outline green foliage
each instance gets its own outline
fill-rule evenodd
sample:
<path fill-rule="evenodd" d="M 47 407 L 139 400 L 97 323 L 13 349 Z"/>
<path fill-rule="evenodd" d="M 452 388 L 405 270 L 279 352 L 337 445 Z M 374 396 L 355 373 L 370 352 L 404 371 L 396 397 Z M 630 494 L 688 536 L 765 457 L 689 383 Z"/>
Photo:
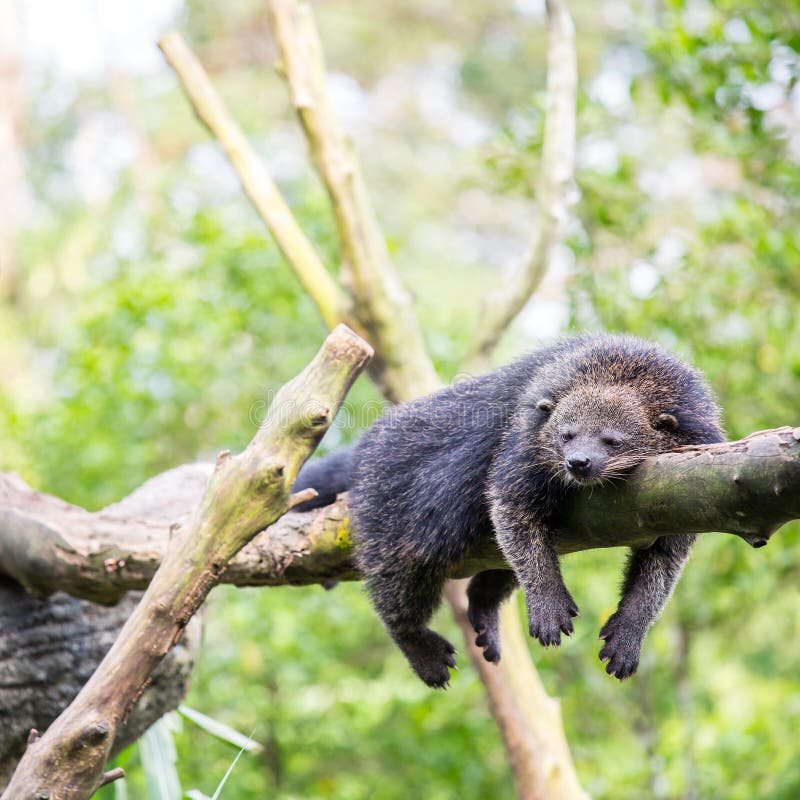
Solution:
<path fill-rule="evenodd" d="M 97 254 L 89 265 L 79 304 L 65 311 L 48 349 L 56 396 L 16 414 L 15 431 L 38 455 L 36 469 L 41 487 L 79 503 L 94 505 L 110 502 L 158 471 L 225 447 L 241 449 L 253 435 L 259 403 L 304 366 L 316 350 L 322 333 L 311 305 L 273 246 L 255 223 L 231 225 L 223 214 L 198 211 L 149 233 L 131 258 L 111 251 Z M 74 462 L 77 454 L 80 467 L 65 469 L 65 461 Z M 131 213 L 124 205 L 119 214 Z"/>
<path fill-rule="evenodd" d="M 165 716 L 150 727 L 141 738 L 137 745 L 145 774 L 148 800 L 180 800 L 183 794 L 176 771 L 177 753 L 174 745 L 170 723 L 170 716 Z"/>
<path fill-rule="evenodd" d="M 272 591 L 219 589 L 212 599 L 205 647 L 188 702 L 196 704 L 213 696 L 216 716 L 239 730 L 255 724 L 254 737 L 266 747 L 262 755 L 245 755 L 230 778 L 225 792 L 238 798 L 284 797 L 401 798 L 416 790 L 435 798 L 502 796 L 510 795 L 510 780 L 502 766 L 502 754 L 476 676 L 465 669 L 457 675 L 446 704 L 411 677 L 401 655 L 390 645 L 359 584 L 344 584 L 327 594 L 320 586 L 308 589 L 282 588 Z M 185 786 L 197 775 L 224 772 L 230 759 L 230 749 L 205 736 L 201 740 L 187 724 L 178 740 Z M 438 624 L 455 637 L 458 631 L 444 614 Z"/>

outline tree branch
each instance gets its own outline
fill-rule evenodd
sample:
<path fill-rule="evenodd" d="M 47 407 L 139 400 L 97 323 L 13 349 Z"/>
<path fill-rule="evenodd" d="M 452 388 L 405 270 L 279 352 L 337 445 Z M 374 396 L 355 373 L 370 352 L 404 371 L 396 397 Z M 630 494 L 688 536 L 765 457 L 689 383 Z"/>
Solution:
<path fill-rule="evenodd" d="M 359 161 L 330 104 L 325 87 L 325 66 L 322 48 L 310 5 L 292 0 L 270 0 L 268 5 L 274 34 L 280 51 L 283 69 L 293 102 L 304 130 L 314 164 L 328 191 L 336 220 L 342 255 L 341 276 L 356 301 L 356 312 L 382 357 L 391 363 L 386 373 L 386 396 L 395 401 L 421 396 L 438 386 L 438 379 L 425 347 L 410 295 L 401 282 L 393 266 L 365 186 Z"/>
<path fill-rule="evenodd" d="M 188 526 L 175 534 L 147 591 L 105 658 L 78 696 L 45 733 L 30 743 L 3 796 L 3 800 L 19 800 L 45 796 L 57 800 L 84 800 L 110 778 L 102 771 L 118 728 L 144 690 L 154 670 L 177 641 L 211 589 L 217 584 L 230 559 L 261 530 L 308 496 L 290 494 L 298 470 L 329 427 L 345 394 L 372 354 L 370 346 L 344 326 L 337 326 L 311 364 L 297 377 L 280 390 L 264 423 L 241 455 L 221 454 Z"/>
<path fill-rule="evenodd" d="M 306 291 L 314 301 L 326 326 L 331 329 L 342 320 L 352 323 L 349 298 L 342 291 L 326 269 L 314 247 L 306 237 L 273 181 L 242 131 L 229 114 L 202 66 L 177 32 L 170 32 L 159 41 L 159 47 L 178 76 L 198 118 L 221 145 L 241 181 L 245 191 Z"/>
<path fill-rule="evenodd" d="M 786 427 L 755 433 L 740 441 L 686 448 L 646 460 L 622 483 L 576 494 L 559 529 L 558 550 L 560 554 L 605 547 L 646 547 L 658 536 L 712 531 L 732 533 L 755 545 L 767 539 L 786 522 L 800 517 L 800 428 Z M 121 503 L 93 513 L 30 489 L 18 477 L 0 473 L 0 570 L 40 595 L 67 588 L 75 596 L 107 603 L 115 603 L 126 590 L 146 588 L 174 534 L 174 519 L 185 519 L 199 501 L 212 465 L 191 463 L 154 477 Z M 306 585 L 331 580 L 358 580 L 352 557 L 352 531 L 345 493 L 332 505 L 311 511 L 287 513 L 253 539 L 230 562 L 218 579 L 240 586 Z M 468 577 L 483 569 L 508 568 L 492 538 L 486 538 L 450 573 L 453 578 Z M 38 538 L 45 542 L 30 549 L 30 542 Z"/>
<path fill-rule="evenodd" d="M 547 0 L 548 36 L 546 114 L 539 178 L 535 193 L 539 219 L 528 253 L 506 282 L 487 297 L 483 307 L 479 329 L 471 346 L 466 368 L 476 374 L 487 369 L 492 351 L 509 325 L 524 307 L 543 279 L 567 217 L 570 196 L 572 192 L 576 121 L 576 100 L 578 81 L 573 23 L 564 0 Z"/>

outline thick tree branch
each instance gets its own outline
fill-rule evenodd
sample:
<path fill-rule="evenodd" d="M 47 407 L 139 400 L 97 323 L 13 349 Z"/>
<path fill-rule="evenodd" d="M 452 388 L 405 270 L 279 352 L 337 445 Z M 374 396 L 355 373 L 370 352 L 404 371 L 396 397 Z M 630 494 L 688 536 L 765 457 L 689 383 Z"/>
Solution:
<path fill-rule="evenodd" d="M 48 797 L 52 800 L 84 800 L 112 777 L 102 771 L 118 728 L 141 695 L 157 666 L 178 640 L 212 587 L 217 584 L 230 559 L 261 530 L 308 496 L 308 492 L 292 495 L 291 488 L 298 470 L 329 427 L 342 400 L 373 352 L 369 345 L 344 326 L 337 326 L 311 364 L 279 392 L 264 423 L 241 455 L 221 454 L 188 525 L 175 532 L 160 566 L 141 601 L 103 661 L 77 697 L 41 738 L 33 737 L 2 798 L 8 800 Z"/>
<path fill-rule="evenodd" d="M 565 0 L 547 0 L 548 36 L 546 114 L 539 178 L 535 193 L 538 212 L 538 224 L 526 256 L 513 272 L 508 281 L 487 297 L 483 307 L 479 329 L 472 344 L 466 367 L 474 373 L 485 371 L 492 352 L 503 334 L 537 289 L 547 270 L 554 248 L 558 243 L 566 220 L 570 197 L 572 193 L 576 122 L 576 102 L 578 79 L 573 25 Z"/>
<path fill-rule="evenodd" d="M 782 524 L 800 517 L 800 428 L 785 427 L 756 433 L 740 441 L 682 449 L 647 460 L 623 482 L 575 496 L 561 527 L 557 548 L 561 554 L 606 547 L 645 547 L 660 535 L 718 531 L 738 535 L 753 545 L 768 539 Z M 175 520 L 186 519 L 200 499 L 212 465 L 192 463 L 157 476 L 120 503 L 98 512 L 89 512 L 27 487 L 18 477 L 0 473 L 0 570 L 40 595 L 67 588 L 75 596 L 107 603 L 116 602 L 125 590 L 145 588 L 155 572 L 173 534 Z M 263 531 L 235 556 L 221 575 L 219 581 L 239 585 L 305 585 L 331 580 L 358 580 L 351 549 L 352 532 L 345 494 L 333 504 L 310 512 L 289 512 Z M 507 566 L 491 537 L 486 538 L 450 574 L 455 578 L 467 577 L 480 570 Z"/>
<path fill-rule="evenodd" d="M 396 401 L 420 396 L 431 391 L 438 381 L 415 316 L 411 296 L 400 280 L 393 266 L 364 182 L 359 161 L 332 108 L 325 87 L 325 66 L 322 48 L 310 5 L 292 0 L 270 0 L 269 7 L 273 31 L 280 51 L 283 69 L 293 102 L 306 135 L 313 161 L 328 191 L 336 220 L 342 256 L 341 276 L 356 301 L 356 313 L 381 355 L 391 365 L 386 374 L 386 396 Z"/>

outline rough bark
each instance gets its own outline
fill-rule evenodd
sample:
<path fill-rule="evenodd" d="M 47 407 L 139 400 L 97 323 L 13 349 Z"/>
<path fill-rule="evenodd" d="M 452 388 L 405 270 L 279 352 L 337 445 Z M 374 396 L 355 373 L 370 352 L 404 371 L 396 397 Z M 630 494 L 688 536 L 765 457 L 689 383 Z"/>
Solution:
<path fill-rule="evenodd" d="M 309 367 L 279 391 L 266 420 L 244 452 L 236 456 L 222 452 L 189 524 L 174 533 L 160 566 L 145 593 L 102 662 L 75 699 L 42 736 L 30 735 L 27 749 L 2 796 L 3 800 L 42 798 L 53 800 L 85 800 L 98 788 L 121 775 L 120 771 L 102 772 L 117 731 L 149 683 L 156 668 L 182 636 L 188 624 L 222 574 L 231 558 L 261 530 L 294 506 L 315 496 L 313 489 L 290 494 L 298 470 L 329 427 L 344 396 L 373 353 L 369 345 L 344 326 L 336 326 Z"/>
<path fill-rule="evenodd" d="M 0 741 L 0 792 L 5 788 L 23 752 L 30 729 L 45 730 L 80 691 L 112 644 L 140 597 L 140 593 L 130 592 L 114 607 L 103 607 L 59 592 L 46 599 L 34 598 L 11 579 L 0 577 Z M 153 679 L 126 722 L 120 729 L 112 749 L 112 755 L 138 739 L 145 730 L 165 713 L 178 705 L 183 698 L 201 638 L 201 623 L 199 615 L 192 620 L 179 644 L 172 650 L 153 674 Z"/>
<path fill-rule="evenodd" d="M 42 597 L 58 590 L 102 604 L 115 604 L 127 590 L 146 588 L 158 567 L 174 531 L 187 524 L 190 512 L 198 504 L 214 465 L 210 464 L 186 464 L 155 477 L 120 502 L 94 513 L 31 489 L 15 474 L 0 474 L 0 572 L 13 577 L 33 594 Z M 288 513 L 258 536 L 233 559 L 221 576 L 222 582 L 245 585 L 311 584 L 331 579 L 346 580 L 358 578 L 350 560 L 349 520 L 345 500 L 327 508 L 325 514 Z"/>

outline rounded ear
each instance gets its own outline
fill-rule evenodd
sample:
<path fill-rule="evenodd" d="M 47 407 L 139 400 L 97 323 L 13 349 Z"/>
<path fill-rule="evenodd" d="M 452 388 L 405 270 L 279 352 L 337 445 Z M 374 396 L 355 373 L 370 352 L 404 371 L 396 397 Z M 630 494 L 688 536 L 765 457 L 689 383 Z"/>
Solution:
<path fill-rule="evenodd" d="M 536 404 L 536 408 L 543 411 L 547 413 L 551 413 L 555 407 L 554 402 L 548 398 L 541 398 Z"/>
<path fill-rule="evenodd" d="M 666 413 L 662 413 L 657 416 L 654 426 L 656 429 L 671 430 L 677 430 L 679 426 L 678 420 L 674 415 Z"/>

